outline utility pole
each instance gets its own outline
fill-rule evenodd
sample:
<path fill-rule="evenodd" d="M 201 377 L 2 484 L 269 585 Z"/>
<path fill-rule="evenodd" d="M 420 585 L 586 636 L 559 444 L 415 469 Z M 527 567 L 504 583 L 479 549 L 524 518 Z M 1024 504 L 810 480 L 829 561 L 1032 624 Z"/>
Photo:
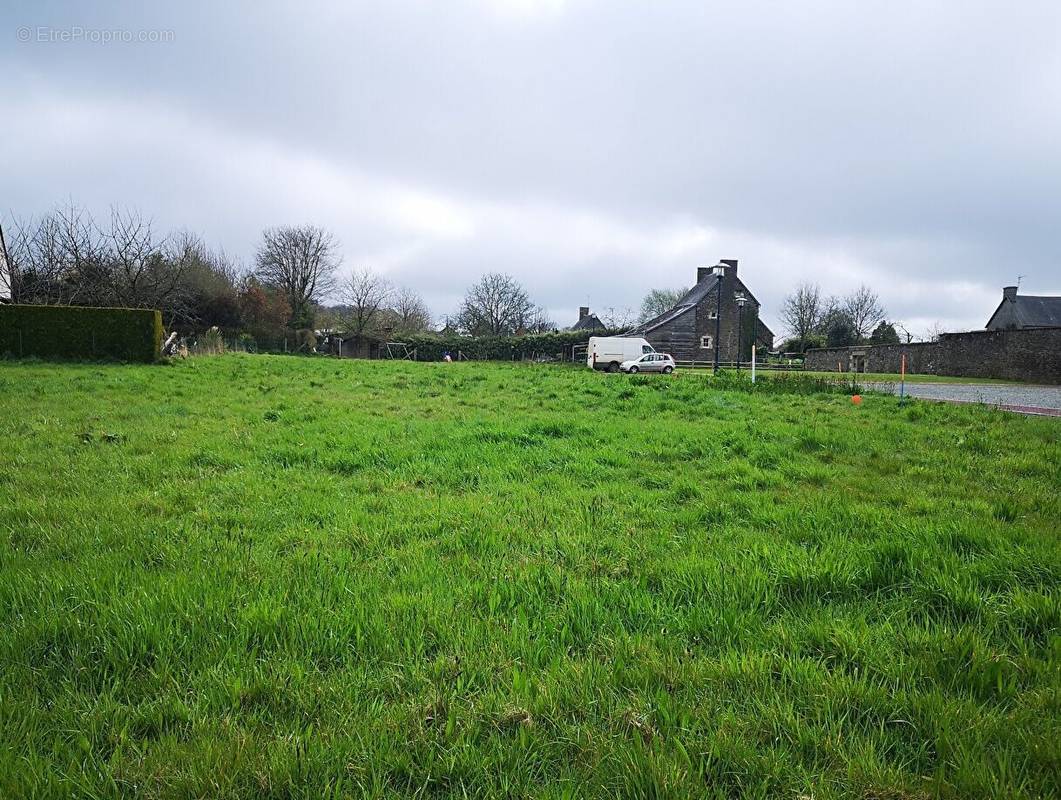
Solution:
<path fill-rule="evenodd" d="M 742 317 L 743 309 L 746 299 L 742 294 L 737 294 L 735 297 L 738 307 L 738 327 L 737 350 L 737 355 L 736 359 L 737 365 L 737 370 L 740 371 L 740 367 L 742 352 Z"/>
<path fill-rule="evenodd" d="M 715 273 L 717 277 L 716 292 L 717 296 L 715 336 L 714 341 L 714 365 L 713 372 L 716 376 L 719 371 L 720 336 L 721 306 L 724 267 L 721 265 L 715 267 Z"/>

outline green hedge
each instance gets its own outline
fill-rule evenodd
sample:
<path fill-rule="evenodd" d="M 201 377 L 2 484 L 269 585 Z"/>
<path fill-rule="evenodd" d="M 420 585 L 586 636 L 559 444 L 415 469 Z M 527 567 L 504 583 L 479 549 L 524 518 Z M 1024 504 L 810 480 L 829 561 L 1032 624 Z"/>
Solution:
<path fill-rule="evenodd" d="M 410 347 L 415 347 L 417 360 L 424 361 L 440 361 L 447 350 L 455 358 L 460 354 L 471 360 L 521 360 L 538 356 L 552 356 L 570 360 L 573 345 L 586 344 L 591 336 L 609 336 L 620 335 L 621 331 L 595 331 L 564 331 L 516 336 L 492 337 L 442 336 L 414 336 L 403 339 Z"/>
<path fill-rule="evenodd" d="M 159 357 L 163 336 L 161 314 L 158 310 L 140 309 L 0 304 L 0 354 L 17 356 L 35 356 L 45 358 L 110 359 L 150 362 Z"/>

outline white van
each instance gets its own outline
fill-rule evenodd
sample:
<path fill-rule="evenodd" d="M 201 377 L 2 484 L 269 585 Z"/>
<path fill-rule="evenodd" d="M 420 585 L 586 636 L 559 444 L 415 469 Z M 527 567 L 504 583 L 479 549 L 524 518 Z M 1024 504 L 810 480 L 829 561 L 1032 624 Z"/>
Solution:
<path fill-rule="evenodd" d="M 651 344 L 643 338 L 637 337 L 590 337 L 587 350 L 587 366 L 594 369 L 612 372 L 618 372 L 622 363 L 634 359 L 640 358 L 643 354 L 655 352 Z"/>

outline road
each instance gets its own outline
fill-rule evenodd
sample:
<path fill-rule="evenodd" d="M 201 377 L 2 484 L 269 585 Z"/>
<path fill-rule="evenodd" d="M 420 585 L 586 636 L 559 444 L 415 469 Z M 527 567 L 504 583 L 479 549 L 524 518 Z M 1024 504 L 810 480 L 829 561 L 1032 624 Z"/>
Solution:
<path fill-rule="evenodd" d="M 913 383 L 908 382 L 905 387 L 907 395 L 919 398 L 958 402 L 982 403 L 999 407 L 1005 410 L 1042 414 L 1061 417 L 1061 386 L 1010 384 Z M 900 389 L 899 381 L 886 384 L 868 384 L 875 388 L 890 389 L 897 395 Z"/>

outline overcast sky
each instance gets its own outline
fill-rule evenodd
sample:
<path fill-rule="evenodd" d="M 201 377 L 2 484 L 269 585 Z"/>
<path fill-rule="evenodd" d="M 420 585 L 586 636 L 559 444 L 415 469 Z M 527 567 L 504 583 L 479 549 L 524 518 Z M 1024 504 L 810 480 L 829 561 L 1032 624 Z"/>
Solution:
<path fill-rule="evenodd" d="M 71 200 L 104 217 L 112 204 L 137 207 L 164 229 L 187 228 L 249 264 L 263 226 L 310 221 L 332 229 L 341 242 L 345 269 L 368 266 L 420 291 L 438 316 L 454 311 L 466 286 L 485 271 L 510 272 L 561 326 L 574 322 L 578 305 L 636 307 L 648 288 L 690 285 L 697 267 L 731 257 L 777 333 L 780 300 L 801 280 L 817 281 L 827 293 L 842 294 L 866 282 L 880 293 L 889 315 L 917 334 L 938 323 L 951 330 L 983 327 L 1008 283 L 1030 294 L 1061 294 L 1061 2 L 949 2 L 620 2 L 616 0 L 480 0 L 410 3 L 393 0 L 377 4 L 169 3 L 25 3 L 0 15 L 0 219 L 35 216 Z"/>

